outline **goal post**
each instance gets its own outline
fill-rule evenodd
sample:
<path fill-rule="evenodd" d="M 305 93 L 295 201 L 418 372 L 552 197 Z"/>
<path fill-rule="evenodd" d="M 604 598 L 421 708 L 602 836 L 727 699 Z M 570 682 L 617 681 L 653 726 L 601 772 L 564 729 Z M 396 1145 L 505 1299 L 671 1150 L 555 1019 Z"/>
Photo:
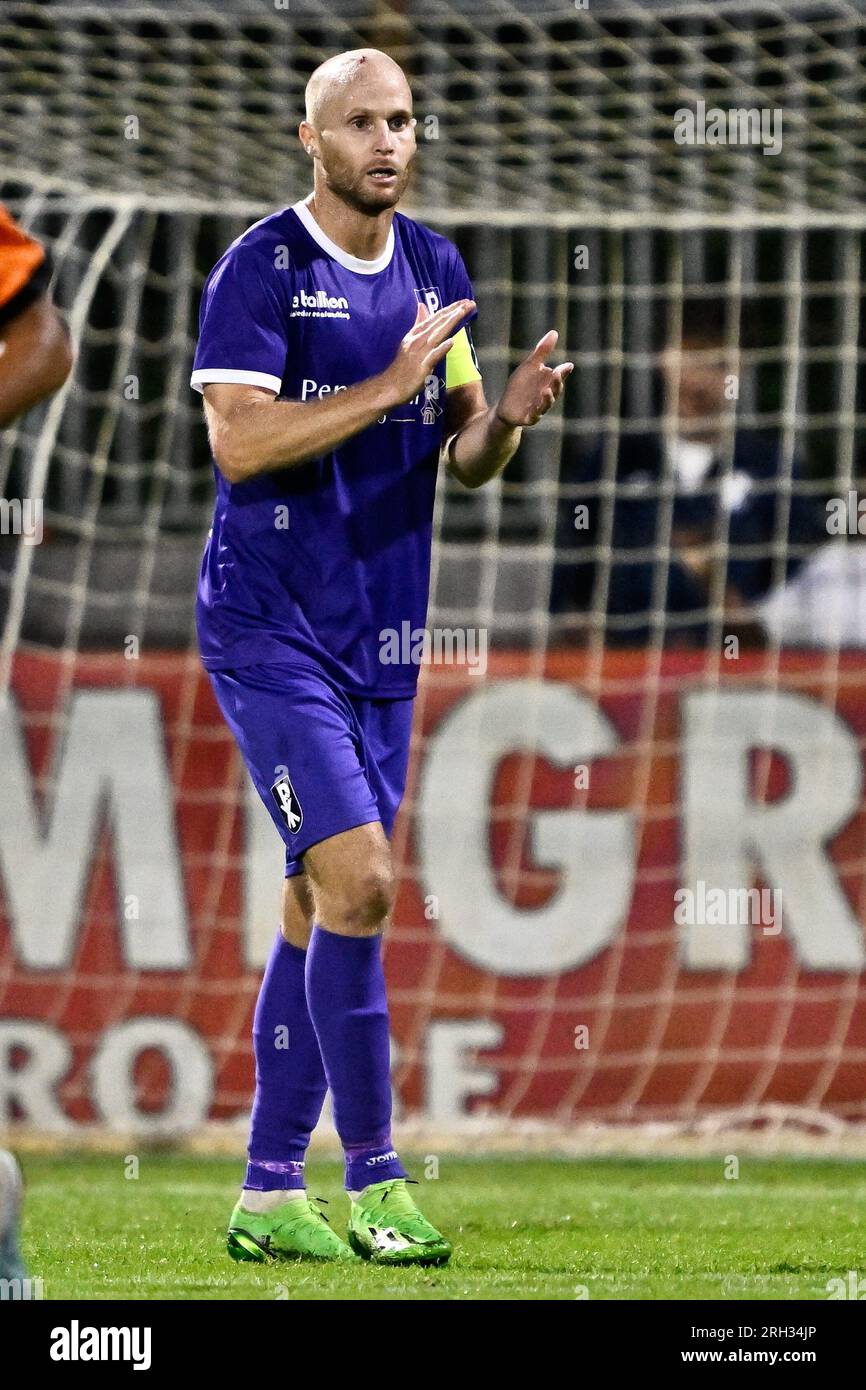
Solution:
<path fill-rule="evenodd" d="M 51 251 L 55 294 L 78 346 L 75 374 L 63 390 L 0 434 L 0 620 L 0 807 L 0 1125 L 196 1136 L 213 1124 L 239 1133 L 251 1099 L 251 1009 L 277 921 L 281 847 L 249 784 L 199 664 L 191 612 L 214 490 L 199 397 L 187 389 L 203 279 L 226 246 L 255 219 L 304 195 L 310 171 L 294 146 L 308 73 L 332 52 L 386 39 L 413 84 L 420 154 L 406 211 L 458 242 L 480 307 L 474 336 L 489 400 L 546 329 L 558 329 L 557 359 L 577 362 L 560 406 L 529 432 L 501 480 L 473 493 L 439 480 L 428 626 L 434 655 L 421 674 L 407 796 L 393 837 L 399 894 L 386 949 L 399 1114 L 420 1133 L 591 1136 L 607 1125 L 646 1134 L 789 1125 L 845 1143 L 866 1124 L 866 859 L 863 751 L 866 734 L 866 574 L 858 526 L 864 414 L 864 5 L 847 0 L 530 3 L 321 4 L 13 3 L 0 11 L 0 200 Z M 621 461 L 651 437 L 665 459 L 678 444 L 678 400 L 665 395 L 666 363 L 704 308 L 722 327 L 697 349 L 736 350 L 734 414 L 714 463 L 725 503 L 695 559 L 709 577 L 700 639 L 677 619 L 670 593 L 681 562 L 677 475 Z M 752 561 L 766 566 L 750 615 L 761 641 L 733 637 L 725 576 Z M 729 523 L 750 488 L 766 495 L 768 522 L 757 536 Z M 745 478 L 737 437 L 769 439 L 767 475 Z M 15 524 L 15 501 L 40 501 L 40 541 Z M 640 545 L 622 530 L 627 505 L 653 524 Z M 808 534 L 791 517 L 832 514 L 845 524 Z"/>

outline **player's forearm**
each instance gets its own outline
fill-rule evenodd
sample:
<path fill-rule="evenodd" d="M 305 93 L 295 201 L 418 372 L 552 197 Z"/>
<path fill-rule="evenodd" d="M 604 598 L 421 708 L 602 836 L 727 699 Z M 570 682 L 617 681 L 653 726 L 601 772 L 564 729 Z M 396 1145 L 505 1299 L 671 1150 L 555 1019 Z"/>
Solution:
<path fill-rule="evenodd" d="M 501 472 L 517 450 L 522 436 L 522 428 L 510 426 L 500 419 L 494 405 L 470 420 L 448 443 L 447 456 L 449 470 L 466 488 L 478 488 Z"/>
<path fill-rule="evenodd" d="M 386 376 L 382 373 L 324 398 L 306 402 L 262 399 L 243 403 L 224 416 L 209 419 L 212 449 L 217 466 L 230 483 L 239 483 L 263 473 L 298 465 L 325 454 L 368 427 L 396 404 Z"/>
<path fill-rule="evenodd" d="M 5 327 L 0 336 L 0 426 L 5 426 L 62 386 L 72 370 L 74 355 L 67 330 L 53 306 L 45 300 L 39 300 Z"/>

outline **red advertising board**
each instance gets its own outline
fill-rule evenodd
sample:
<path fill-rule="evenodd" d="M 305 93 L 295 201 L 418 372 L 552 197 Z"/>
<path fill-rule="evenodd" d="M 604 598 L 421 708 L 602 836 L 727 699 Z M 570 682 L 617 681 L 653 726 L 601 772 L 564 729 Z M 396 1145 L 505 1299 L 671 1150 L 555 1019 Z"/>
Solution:
<path fill-rule="evenodd" d="M 852 654 L 746 654 L 731 662 L 690 653 L 647 654 L 558 652 L 492 654 L 483 678 L 459 667 L 432 666 L 422 674 L 408 792 L 393 838 L 400 890 L 385 952 L 395 1046 L 395 1086 L 402 1107 L 445 1122 L 476 1111 L 560 1121 L 678 1120 L 772 1105 L 866 1121 L 866 936 L 864 932 L 866 659 Z M 0 1119 L 50 1129 L 90 1122 L 175 1131 L 246 1113 L 252 1087 L 251 1018 L 266 945 L 276 928 L 280 856 L 278 837 L 248 794 L 246 775 L 194 656 L 25 655 L 16 662 L 13 699 L 2 710 L 5 755 L 0 776 Z"/>

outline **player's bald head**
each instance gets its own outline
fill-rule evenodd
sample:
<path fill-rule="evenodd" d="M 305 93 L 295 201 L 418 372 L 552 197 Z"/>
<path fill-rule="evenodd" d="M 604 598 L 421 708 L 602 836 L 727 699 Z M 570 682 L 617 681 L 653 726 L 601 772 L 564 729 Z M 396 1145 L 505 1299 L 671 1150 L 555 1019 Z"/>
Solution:
<path fill-rule="evenodd" d="M 373 48 L 361 48 L 341 53 L 326 60 L 312 73 L 305 90 L 306 120 L 317 130 L 321 130 L 339 109 L 346 109 L 364 88 L 373 88 L 386 82 L 389 88 L 402 88 L 402 99 L 411 111 L 411 93 L 403 69 L 384 52 Z"/>

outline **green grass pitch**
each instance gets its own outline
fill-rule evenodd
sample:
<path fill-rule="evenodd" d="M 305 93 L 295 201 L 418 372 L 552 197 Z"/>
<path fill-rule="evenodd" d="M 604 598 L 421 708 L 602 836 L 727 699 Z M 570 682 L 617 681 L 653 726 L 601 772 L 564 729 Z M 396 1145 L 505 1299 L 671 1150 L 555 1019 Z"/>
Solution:
<path fill-rule="evenodd" d="M 137 1179 L 125 1178 L 124 1158 L 89 1154 L 21 1155 L 27 1186 L 22 1244 L 31 1276 L 42 1278 L 45 1299 L 538 1299 L 827 1299 L 827 1281 L 866 1271 L 866 1186 L 862 1162 L 839 1160 L 740 1158 L 738 1179 L 726 1179 L 724 1159 L 625 1159 L 461 1158 L 439 1154 L 439 1177 L 425 1181 L 423 1156 L 406 1160 L 410 1172 L 422 1182 L 413 1192 L 423 1209 L 455 1242 L 455 1256 L 445 1270 L 390 1270 L 365 1264 L 344 1268 L 304 1264 L 236 1265 L 225 1255 L 224 1232 L 242 1173 L 241 1161 L 141 1152 Z M 327 1214 L 343 1234 L 347 1207 L 338 1163 L 313 1159 L 309 1166 L 309 1194 L 328 1198 Z"/>

